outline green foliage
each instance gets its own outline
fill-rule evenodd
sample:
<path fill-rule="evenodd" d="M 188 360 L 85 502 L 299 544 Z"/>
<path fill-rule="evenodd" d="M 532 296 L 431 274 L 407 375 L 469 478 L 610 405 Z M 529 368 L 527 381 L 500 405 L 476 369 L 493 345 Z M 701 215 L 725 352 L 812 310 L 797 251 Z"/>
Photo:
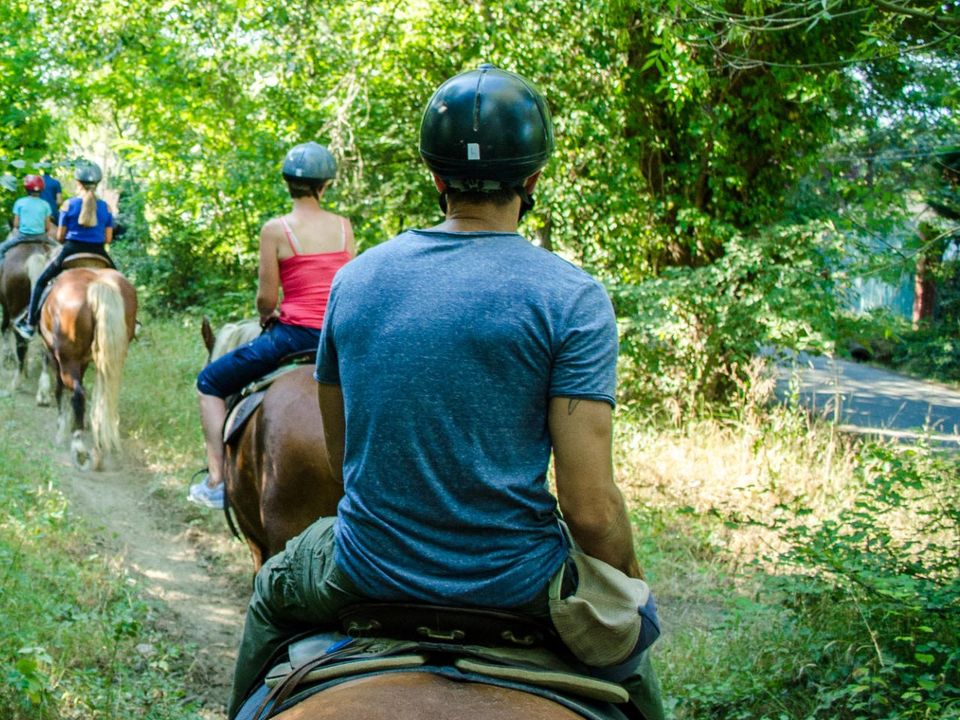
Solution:
<path fill-rule="evenodd" d="M 187 667 L 182 649 L 165 640 L 153 626 L 152 610 L 133 594 L 133 581 L 117 568 L 114 560 L 101 554 L 97 544 L 78 524 L 56 486 L 50 464 L 29 457 L 12 442 L 0 446 L 0 505 L 4 508 L 0 523 L 0 667 L 0 716 L 14 720 L 52 720 L 142 717 L 156 720 L 196 717 L 194 706 L 184 698 L 183 683 Z"/>
<path fill-rule="evenodd" d="M 811 524 L 804 506 L 794 507 L 774 526 L 789 548 L 779 559 L 787 573 L 776 578 L 775 587 L 788 598 L 798 620 L 828 641 L 811 663 L 805 682 L 818 690 L 818 702 L 810 718 L 920 718 L 951 717 L 960 714 L 960 493 L 956 480 L 960 467 L 955 457 L 936 455 L 922 447 L 907 450 L 869 444 L 861 455 L 860 476 L 861 488 L 854 503 L 830 519 Z"/>
<path fill-rule="evenodd" d="M 821 351 L 829 348 L 834 332 L 835 304 L 842 278 L 830 274 L 831 260 L 839 252 L 826 227 L 817 232 L 814 228 L 778 227 L 757 237 L 734 237 L 727 243 L 724 255 L 711 264 L 696 268 L 672 269 L 645 283 L 612 288 L 619 315 L 630 318 L 621 331 L 622 344 L 629 361 L 625 384 L 634 398 L 645 402 L 668 400 L 684 408 L 695 406 L 700 399 L 715 400 L 725 396 L 735 378 L 744 378 L 750 358 L 766 345 Z"/>

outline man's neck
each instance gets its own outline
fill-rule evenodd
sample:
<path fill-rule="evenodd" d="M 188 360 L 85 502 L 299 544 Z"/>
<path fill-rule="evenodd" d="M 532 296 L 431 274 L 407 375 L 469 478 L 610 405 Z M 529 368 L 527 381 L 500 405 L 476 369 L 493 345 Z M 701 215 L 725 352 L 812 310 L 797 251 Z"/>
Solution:
<path fill-rule="evenodd" d="M 497 205 L 493 203 L 451 203 L 448 207 L 445 220 L 431 229 L 436 231 L 455 232 L 516 232 L 519 221 L 519 197 L 505 205 Z"/>

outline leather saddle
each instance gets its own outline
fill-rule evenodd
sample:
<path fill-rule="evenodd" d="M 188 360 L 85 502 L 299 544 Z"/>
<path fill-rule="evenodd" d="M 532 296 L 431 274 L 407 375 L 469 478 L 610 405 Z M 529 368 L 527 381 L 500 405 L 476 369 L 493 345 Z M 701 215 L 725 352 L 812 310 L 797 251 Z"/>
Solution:
<path fill-rule="evenodd" d="M 359 677 L 402 671 L 429 672 L 468 682 L 479 682 L 518 689 L 546 697 L 575 711 L 588 720 L 631 720 L 637 716 L 622 685 L 590 676 L 576 659 L 571 656 L 549 625 L 532 618 L 498 610 L 389 603 L 371 603 L 346 608 L 339 614 L 343 632 L 320 632 L 299 637 L 286 648 L 286 661 L 276 664 L 265 676 L 263 689 L 247 701 L 259 711 L 250 717 L 266 718 L 310 694 Z"/>
<path fill-rule="evenodd" d="M 238 393 L 227 398 L 227 415 L 223 430 L 223 441 L 225 445 L 231 444 L 237 440 L 246 423 L 262 402 L 267 389 L 278 378 L 302 365 L 315 362 L 316 351 L 305 351 L 286 356 L 282 359 L 278 369 L 249 384 Z"/>
<path fill-rule="evenodd" d="M 111 267 L 110 263 L 104 256 L 94 253 L 75 253 L 63 260 L 62 267 L 64 270 L 76 268 L 106 269 Z"/>

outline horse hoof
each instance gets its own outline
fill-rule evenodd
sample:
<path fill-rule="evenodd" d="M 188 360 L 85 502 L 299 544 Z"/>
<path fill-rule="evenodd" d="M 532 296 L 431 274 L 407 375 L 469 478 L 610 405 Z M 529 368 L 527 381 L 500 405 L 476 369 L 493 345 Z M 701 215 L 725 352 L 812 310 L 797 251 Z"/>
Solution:
<path fill-rule="evenodd" d="M 71 461 L 75 468 L 83 472 L 86 472 L 96 468 L 95 463 L 96 457 L 96 453 L 87 449 L 81 438 L 75 436 L 71 442 Z"/>

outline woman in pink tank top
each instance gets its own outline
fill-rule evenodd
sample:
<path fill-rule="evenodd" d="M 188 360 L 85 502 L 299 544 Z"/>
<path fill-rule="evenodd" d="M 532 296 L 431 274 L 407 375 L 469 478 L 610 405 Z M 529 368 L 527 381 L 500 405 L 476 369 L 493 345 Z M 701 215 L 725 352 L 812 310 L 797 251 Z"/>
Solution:
<path fill-rule="evenodd" d="M 195 503 L 212 508 L 223 508 L 223 448 L 221 435 L 226 413 L 225 398 L 279 367 L 282 358 L 305 351 L 316 352 L 334 273 L 356 255 L 353 233 L 349 220 L 322 208 L 320 200 L 336 173 L 335 161 L 327 149 L 310 141 L 295 147 L 286 154 L 282 171 L 293 202 L 293 209 L 289 214 L 270 220 L 262 227 L 260 241 L 259 283 L 256 302 L 263 332 L 258 338 L 207 365 L 199 375 L 197 385 L 208 464 L 207 478 L 191 486 L 188 498 Z"/>

